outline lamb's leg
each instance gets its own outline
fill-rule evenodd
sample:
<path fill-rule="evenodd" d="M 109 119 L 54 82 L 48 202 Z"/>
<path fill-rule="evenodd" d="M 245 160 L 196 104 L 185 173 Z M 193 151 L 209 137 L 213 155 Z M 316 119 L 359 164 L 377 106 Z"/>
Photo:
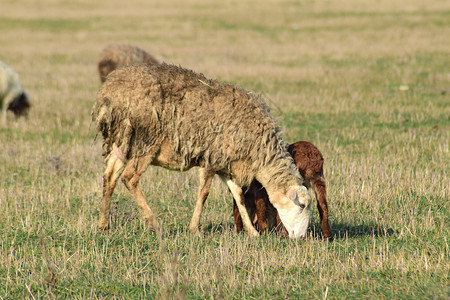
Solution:
<path fill-rule="evenodd" d="M 265 210 L 266 214 L 266 230 L 270 232 L 276 232 L 277 230 L 277 225 L 278 225 L 277 221 L 279 218 L 278 213 L 274 206 L 269 202 L 268 196 L 266 196 L 262 199 L 264 199 Z"/>
<path fill-rule="evenodd" d="M 209 193 L 211 184 L 215 173 L 209 171 L 204 168 L 200 168 L 199 171 L 200 181 L 200 185 L 198 191 L 197 202 L 189 225 L 189 229 L 191 233 L 195 234 L 199 234 L 199 224 L 203 206 Z"/>
<path fill-rule="evenodd" d="M 99 221 L 99 228 L 104 230 L 109 228 L 109 217 L 110 211 L 111 197 L 115 187 L 117 180 L 120 176 L 122 174 L 124 165 L 122 161 L 116 154 L 113 150 L 108 156 L 106 160 L 106 169 L 103 176 L 103 199 L 102 204 Z"/>
<path fill-rule="evenodd" d="M 153 211 L 149 205 L 139 185 L 139 181 L 140 177 L 146 170 L 148 166 L 153 158 L 153 155 L 148 154 L 148 155 L 138 158 L 130 160 L 126 166 L 124 171 L 122 175 L 122 181 L 125 185 L 132 195 L 134 200 L 138 206 L 141 212 L 143 218 L 146 223 L 151 230 L 155 230 L 157 226 L 157 221 L 155 215 Z"/>
<path fill-rule="evenodd" d="M 276 226 L 275 228 L 277 233 L 282 237 L 288 238 L 289 234 L 287 230 L 283 225 L 279 216 L 278 212 L 276 212 Z"/>
<path fill-rule="evenodd" d="M 259 232 L 263 232 L 268 231 L 268 221 L 267 216 L 268 218 L 266 207 L 266 203 L 264 198 L 262 197 L 257 197 L 255 201 L 254 200 L 258 229 Z"/>
<path fill-rule="evenodd" d="M 234 198 L 243 222 L 244 227 L 250 236 L 259 236 L 258 232 L 253 226 L 245 206 L 245 200 L 243 192 L 241 188 L 237 185 L 230 179 L 225 177 L 221 177 L 221 178 L 228 186 Z"/>
<path fill-rule="evenodd" d="M 254 180 L 251 185 L 248 192 L 245 194 L 247 211 L 249 207 L 253 209 L 249 212 L 250 216 L 252 212 L 255 212 L 257 221 L 258 229 L 259 232 L 263 232 L 267 231 L 271 229 L 269 224 L 273 221 L 269 219 L 274 217 L 270 214 L 270 203 L 268 199 L 268 195 L 262 185 L 258 182 Z M 249 199 L 248 195 L 251 191 L 251 201 L 249 204 Z M 274 208 L 272 209 L 276 212 Z"/>
<path fill-rule="evenodd" d="M 237 206 L 236 202 L 233 197 L 233 215 L 234 223 L 236 228 L 236 232 L 239 233 L 243 230 L 243 224 L 242 219 Z"/>
<path fill-rule="evenodd" d="M 325 180 L 323 176 L 316 176 L 312 181 L 311 179 L 311 184 L 314 188 L 316 195 L 317 203 L 317 207 L 319 212 L 321 223 L 321 227 L 323 238 L 327 240 L 331 240 L 331 235 L 329 227 L 328 218 L 328 209 L 326 197 L 326 187 Z"/>

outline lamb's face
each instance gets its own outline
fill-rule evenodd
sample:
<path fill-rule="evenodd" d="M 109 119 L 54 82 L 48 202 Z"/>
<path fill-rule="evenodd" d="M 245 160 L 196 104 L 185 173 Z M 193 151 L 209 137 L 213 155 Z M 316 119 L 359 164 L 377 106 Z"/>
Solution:
<path fill-rule="evenodd" d="M 305 237 L 311 216 L 311 198 L 305 186 L 291 186 L 286 194 L 275 192 L 270 198 L 272 203 L 278 212 L 282 222 L 289 234 L 289 238 L 298 238 Z"/>

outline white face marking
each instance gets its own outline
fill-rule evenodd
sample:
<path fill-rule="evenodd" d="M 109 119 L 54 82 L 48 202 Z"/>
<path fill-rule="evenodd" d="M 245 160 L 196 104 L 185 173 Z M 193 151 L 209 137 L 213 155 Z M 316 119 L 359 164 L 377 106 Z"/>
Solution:
<path fill-rule="evenodd" d="M 290 238 L 296 238 L 305 237 L 311 216 L 311 197 L 304 186 L 292 186 L 286 195 L 281 194 L 275 195 L 273 204 L 279 213 L 281 221 L 287 230 Z M 291 190 L 295 190 L 295 199 L 291 199 L 292 194 Z"/>

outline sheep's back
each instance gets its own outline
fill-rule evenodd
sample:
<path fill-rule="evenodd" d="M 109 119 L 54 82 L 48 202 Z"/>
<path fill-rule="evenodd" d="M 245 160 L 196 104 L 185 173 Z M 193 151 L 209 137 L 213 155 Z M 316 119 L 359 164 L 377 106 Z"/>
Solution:
<path fill-rule="evenodd" d="M 114 61 L 118 65 L 115 67 L 120 67 L 125 66 L 129 64 L 136 63 L 158 63 L 158 60 L 150 54 L 144 50 L 132 45 L 124 44 L 111 44 L 104 48 L 100 54 L 99 61 L 108 60 Z"/>
<path fill-rule="evenodd" d="M 110 153 L 113 143 L 120 145 L 129 144 L 127 156 L 138 156 L 158 148 L 164 140 L 170 141 L 175 153 L 181 156 L 185 164 L 179 168 L 186 168 L 200 161 L 217 169 L 229 168 L 230 162 L 244 158 L 251 160 L 251 156 L 271 131 L 279 131 L 269 114 L 266 105 L 245 90 L 229 85 L 206 79 L 203 75 L 175 66 L 164 64 L 160 65 L 135 65 L 118 70 L 111 74 L 99 91 L 96 105 L 93 110 L 93 119 L 97 121 L 98 127 L 104 138 L 104 154 Z M 125 132 L 132 128 L 131 136 Z"/>
<path fill-rule="evenodd" d="M 22 89 L 19 79 L 19 77 L 17 73 L 7 66 L 4 63 L 0 62 L 0 101 L 7 95 L 5 94 L 13 93 L 18 94 Z"/>

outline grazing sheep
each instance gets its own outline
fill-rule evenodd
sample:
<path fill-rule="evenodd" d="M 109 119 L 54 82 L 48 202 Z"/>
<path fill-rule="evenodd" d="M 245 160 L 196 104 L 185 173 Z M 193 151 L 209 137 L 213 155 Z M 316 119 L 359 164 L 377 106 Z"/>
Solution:
<path fill-rule="evenodd" d="M 98 68 L 100 79 L 102 83 L 106 80 L 107 75 L 116 69 L 131 64 L 142 63 L 146 63 L 159 64 L 158 60 L 151 55 L 145 51 L 137 47 L 131 45 L 125 44 L 111 44 L 104 48 L 101 53 L 98 64 Z"/>
<path fill-rule="evenodd" d="M 321 228 L 324 239 L 331 240 L 331 235 L 328 220 L 328 209 L 326 197 L 326 188 L 325 179 L 323 173 L 323 165 L 324 159 L 319 149 L 309 142 L 303 141 L 299 141 L 290 145 L 288 149 L 294 160 L 302 176 L 305 180 L 305 186 L 310 189 L 313 188 L 316 196 L 317 204 L 321 222 Z M 261 184 L 255 180 L 244 194 L 245 198 L 245 205 L 251 219 L 259 231 L 266 231 L 275 230 L 283 235 L 287 234 L 282 225 L 278 215 L 273 205 L 269 202 L 267 194 Z M 240 214 L 235 203 L 233 212 L 234 222 L 238 233 L 242 231 L 242 222 Z"/>
<path fill-rule="evenodd" d="M 281 132 L 269 113 L 268 107 L 254 94 L 243 89 L 208 79 L 201 74 L 172 65 L 141 64 L 128 66 L 111 73 L 98 92 L 97 101 L 93 108 L 92 117 L 103 137 L 103 153 L 105 157 L 106 167 L 103 178 L 103 203 L 100 215 L 99 228 L 109 228 L 109 213 L 111 198 L 117 180 L 120 176 L 123 182 L 133 196 L 150 228 L 154 228 L 158 223 L 139 186 L 139 178 L 150 164 L 170 169 L 183 171 L 199 165 L 201 180 L 196 205 L 189 227 L 192 233 L 198 233 L 198 226 L 203 205 L 207 197 L 213 176 L 217 173 L 231 190 L 243 219 L 244 228 L 253 236 L 259 235 L 252 225 L 245 208 L 242 187 L 248 186 L 255 177 L 268 191 L 269 199 L 278 211 L 285 227 L 292 238 L 305 236 L 311 213 L 311 199 L 295 164 L 287 149 L 288 145 L 281 139 Z"/>
<path fill-rule="evenodd" d="M 7 110 L 11 111 L 17 116 L 26 116 L 31 105 L 31 103 L 21 85 L 18 74 L 10 68 L 0 61 L 0 107 L 2 111 L 2 122 L 4 126 L 6 123 L 6 116 Z"/>

